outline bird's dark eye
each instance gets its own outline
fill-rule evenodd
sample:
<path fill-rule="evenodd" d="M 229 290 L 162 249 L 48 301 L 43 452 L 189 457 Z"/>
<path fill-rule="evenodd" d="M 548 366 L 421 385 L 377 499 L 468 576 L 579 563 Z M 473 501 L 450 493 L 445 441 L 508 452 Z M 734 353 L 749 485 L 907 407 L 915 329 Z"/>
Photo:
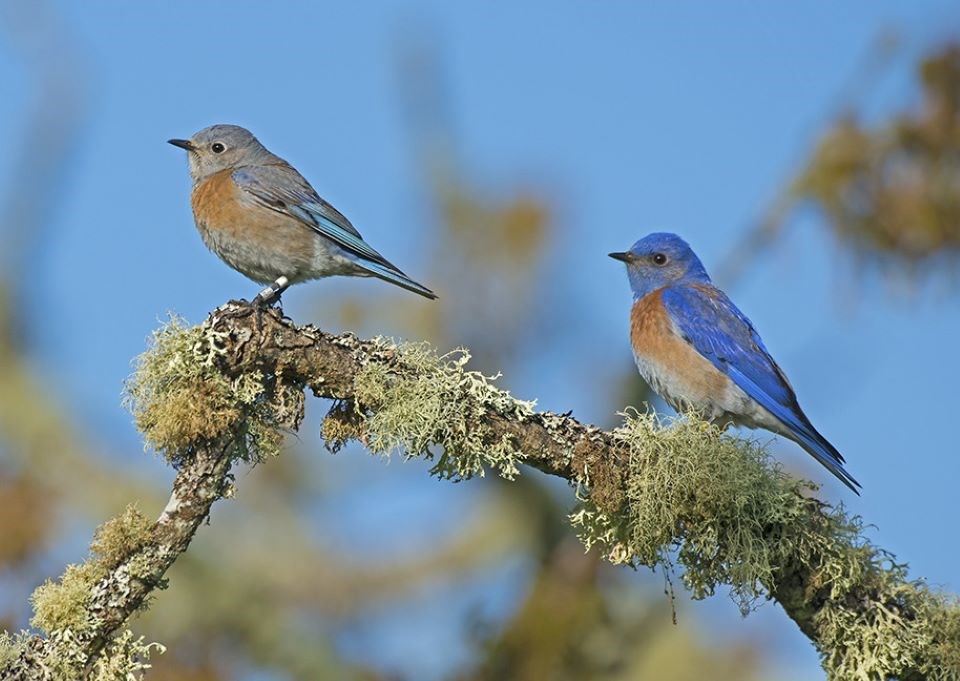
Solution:
<path fill-rule="evenodd" d="M 652 262 L 658 266 L 662 266 L 666 264 L 668 260 L 667 256 L 662 253 L 655 253 L 652 257 Z"/>
<path fill-rule="evenodd" d="M 216 142 L 212 144 L 211 148 L 213 152 L 218 154 L 223 152 L 226 148 L 225 145 L 219 142 Z"/>

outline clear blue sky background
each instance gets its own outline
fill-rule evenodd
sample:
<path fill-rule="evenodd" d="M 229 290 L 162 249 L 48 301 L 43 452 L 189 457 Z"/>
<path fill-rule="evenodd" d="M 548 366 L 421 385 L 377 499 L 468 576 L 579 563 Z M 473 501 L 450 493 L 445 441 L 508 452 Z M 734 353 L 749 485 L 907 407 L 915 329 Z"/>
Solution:
<path fill-rule="evenodd" d="M 419 2 L 403 2 L 254 4 L 241 2 L 57 3 L 90 56 L 92 107 L 43 258 L 31 272 L 30 296 L 21 303 L 39 336 L 37 353 L 96 431 L 126 444 L 131 457 L 139 456 L 136 434 L 118 403 L 121 384 L 160 316 L 173 309 L 195 322 L 227 298 L 251 296 L 256 287 L 208 254 L 192 226 L 184 154 L 163 143 L 215 122 L 241 123 L 296 166 L 386 254 L 413 274 L 424 267 L 417 236 L 433 217 L 426 203 L 398 91 L 397 51 L 412 39 L 431 41 L 443 63 L 461 159 L 479 181 L 506 188 L 520 181 L 547 188 L 556 198 L 561 228 L 549 270 L 567 301 L 564 311 L 571 334 L 559 347 L 629 363 L 626 318 L 629 296 L 622 269 L 604 256 L 650 231 L 668 229 L 685 235 L 709 268 L 720 261 L 803 156 L 871 42 L 885 29 L 895 29 L 902 39 L 901 59 L 865 102 L 874 116 L 916 102 L 907 67 L 913 55 L 960 31 L 960 11 L 955 2 L 660 3 L 614 2 Z M 960 294 L 941 282 L 895 293 L 881 277 L 857 277 L 814 215 L 795 220 L 790 237 L 731 291 L 791 378 L 808 415 L 845 455 L 866 493 L 852 499 L 791 445 L 776 446 L 778 457 L 826 484 L 824 495 L 844 501 L 877 527 L 876 540 L 911 563 L 913 574 L 960 592 L 955 494 L 960 467 L 956 431 Z M 519 394 L 596 421 L 606 418 L 564 373 L 565 359 L 557 351 L 510 386 Z M 773 626 L 777 659 L 790 663 L 799 677 L 816 678 L 821 674 L 809 645 L 773 605 L 741 625 L 730 603 L 706 607 L 717 628 Z M 32 91 L 20 64 L 0 42 L 0 82 L 6 83 L 0 119 L 7 145 L 15 144 Z M 294 314 L 330 284 L 321 282 L 287 295 L 287 312 Z M 365 280 L 348 284 L 373 298 L 405 294 Z"/>

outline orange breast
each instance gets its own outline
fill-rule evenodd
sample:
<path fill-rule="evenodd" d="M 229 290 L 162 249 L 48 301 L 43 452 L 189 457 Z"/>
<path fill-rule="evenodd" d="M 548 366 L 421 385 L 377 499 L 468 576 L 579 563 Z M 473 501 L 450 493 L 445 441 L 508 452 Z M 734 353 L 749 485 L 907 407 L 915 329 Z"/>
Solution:
<path fill-rule="evenodd" d="M 244 227 L 250 220 L 251 215 L 250 208 L 241 204 L 239 190 L 232 179 L 230 168 L 215 174 L 197 184 L 191 195 L 191 203 L 198 227 L 203 225 L 202 229 L 210 229 L 235 234 L 245 231 Z"/>
<path fill-rule="evenodd" d="M 205 244 L 231 266 L 258 282 L 269 282 L 282 275 L 294 282 L 317 276 L 313 268 L 317 236 L 308 226 L 291 216 L 260 205 L 236 186 L 231 175 L 232 171 L 228 169 L 211 176 L 197 185 L 192 192 L 191 201 L 197 227 Z"/>
<path fill-rule="evenodd" d="M 655 391 L 671 404 L 691 406 L 706 413 L 713 412 L 713 404 L 724 397 L 731 383 L 730 379 L 705 358 L 689 343 L 677 334 L 662 302 L 661 288 L 634 303 L 631 313 L 631 343 L 640 372 Z"/>

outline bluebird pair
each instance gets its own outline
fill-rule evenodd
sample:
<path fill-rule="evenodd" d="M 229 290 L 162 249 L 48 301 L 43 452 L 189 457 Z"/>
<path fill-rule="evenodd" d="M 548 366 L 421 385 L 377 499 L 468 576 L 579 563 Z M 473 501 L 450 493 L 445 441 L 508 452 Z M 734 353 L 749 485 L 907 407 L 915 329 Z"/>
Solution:
<path fill-rule="evenodd" d="M 855 493 L 860 484 L 844 470 L 842 455 L 815 429 L 801 409 L 784 373 L 769 354 L 751 323 L 711 281 L 699 259 L 679 236 L 657 232 L 640 240 L 628 251 L 609 255 L 625 263 L 634 298 L 631 316 L 631 338 L 636 363 L 643 377 L 657 393 L 678 410 L 692 408 L 709 420 L 767 429 L 795 440 Z M 411 279 L 367 244 L 348 219 L 320 197 L 294 167 L 265 148 L 249 131 L 234 125 L 212 125 L 187 140 L 174 138 L 170 143 L 187 150 L 193 186 L 191 199 L 196 225 L 206 245 L 229 265 L 257 282 L 271 284 L 257 295 L 259 303 L 273 302 L 289 284 L 335 275 L 374 276 L 428 298 L 436 298 L 432 291 Z"/>

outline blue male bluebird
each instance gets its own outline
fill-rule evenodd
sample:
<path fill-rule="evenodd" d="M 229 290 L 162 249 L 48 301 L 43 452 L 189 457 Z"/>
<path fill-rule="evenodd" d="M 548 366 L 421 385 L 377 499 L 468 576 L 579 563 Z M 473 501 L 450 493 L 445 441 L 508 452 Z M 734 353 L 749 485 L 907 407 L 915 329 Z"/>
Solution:
<path fill-rule="evenodd" d="M 793 390 L 781 368 L 774 361 L 748 318 L 714 285 L 697 256 L 684 240 L 672 233 L 653 233 L 637 241 L 629 251 L 608 254 L 625 263 L 634 301 L 631 312 L 631 342 L 638 370 L 653 390 L 676 410 L 693 409 L 709 421 L 766 429 L 794 440 L 854 492 L 861 486 L 843 467 L 844 458 L 814 427 L 802 411 Z"/>
<path fill-rule="evenodd" d="M 168 143 L 186 149 L 193 183 L 191 201 L 196 225 L 205 244 L 230 266 L 258 283 L 272 284 L 258 294 L 257 302 L 268 303 L 277 298 L 289 285 L 333 275 L 374 276 L 431 299 L 437 298 L 433 292 L 411 279 L 366 243 L 347 218 L 320 197 L 295 168 L 268 150 L 247 130 L 238 126 L 220 124 L 203 129 L 189 139 L 171 139 Z"/>

